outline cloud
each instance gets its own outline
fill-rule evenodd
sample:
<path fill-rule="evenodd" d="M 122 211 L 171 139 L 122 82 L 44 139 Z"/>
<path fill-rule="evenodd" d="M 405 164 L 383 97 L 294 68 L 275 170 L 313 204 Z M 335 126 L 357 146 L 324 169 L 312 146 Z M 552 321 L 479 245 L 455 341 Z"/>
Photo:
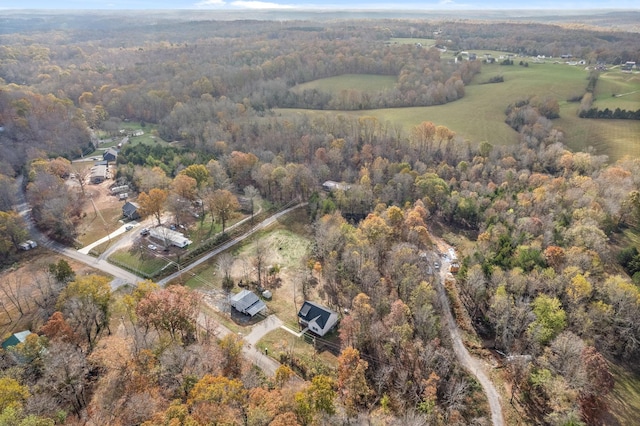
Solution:
<path fill-rule="evenodd" d="M 195 4 L 196 7 L 221 6 L 223 6 L 227 3 L 223 0 L 203 0 L 196 3 Z"/>
<path fill-rule="evenodd" d="M 257 1 L 238 0 L 230 3 L 232 6 L 249 9 L 290 9 L 295 8 L 292 6 L 269 2 Z"/>

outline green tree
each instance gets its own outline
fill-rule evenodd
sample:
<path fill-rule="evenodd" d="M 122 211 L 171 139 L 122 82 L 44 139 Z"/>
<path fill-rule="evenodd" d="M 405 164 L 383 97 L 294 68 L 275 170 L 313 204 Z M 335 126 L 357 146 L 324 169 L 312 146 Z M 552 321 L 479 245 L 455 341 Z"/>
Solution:
<path fill-rule="evenodd" d="M 28 237 L 28 233 L 26 225 L 22 217 L 13 211 L 0 211 L 0 254 L 7 254 L 11 247 L 18 249 L 18 244 L 23 241 Z"/>
<path fill-rule="evenodd" d="M 189 166 L 180 172 L 196 180 L 197 190 L 202 189 L 203 185 L 206 185 L 211 177 L 208 170 L 205 165 L 199 164 L 195 164 Z"/>
<path fill-rule="evenodd" d="M 566 313 L 562 308 L 560 299 L 541 294 L 533 302 L 533 312 L 537 318 L 528 326 L 528 331 L 531 337 L 539 343 L 545 345 L 561 332 L 566 327 Z"/>
<path fill-rule="evenodd" d="M 64 259 L 61 259 L 56 263 L 49 264 L 48 268 L 49 272 L 58 282 L 63 283 L 67 283 L 75 279 L 75 273 L 68 262 Z"/>
<path fill-rule="evenodd" d="M 10 407 L 15 408 L 20 408 L 22 405 L 30 395 L 28 387 L 22 385 L 15 379 L 8 377 L 2 377 L 0 380 L 0 412 Z"/>

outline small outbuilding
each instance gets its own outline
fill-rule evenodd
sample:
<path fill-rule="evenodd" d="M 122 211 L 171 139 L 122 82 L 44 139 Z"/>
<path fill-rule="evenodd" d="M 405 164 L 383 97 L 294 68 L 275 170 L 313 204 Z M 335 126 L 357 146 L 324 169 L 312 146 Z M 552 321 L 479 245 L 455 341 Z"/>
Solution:
<path fill-rule="evenodd" d="M 1 345 L 4 350 L 8 349 L 10 347 L 15 346 L 26 341 L 27 336 L 31 334 L 32 331 L 26 330 L 19 332 L 15 333 L 8 338 L 4 341 L 3 341 Z"/>
<path fill-rule="evenodd" d="M 122 210 L 122 212 L 123 216 L 131 220 L 135 220 L 140 218 L 140 215 L 138 211 L 140 206 L 136 203 L 132 202 L 127 202 L 123 205 Z"/>
<path fill-rule="evenodd" d="M 248 290 L 244 289 L 242 291 L 232 296 L 230 302 L 232 307 L 238 311 L 246 315 L 254 316 L 266 308 L 265 303 L 254 293 Z"/>
<path fill-rule="evenodd" d="M 310 301 L 305 301 L 298 313 L 298 319 L 300 326 L 307 328 L 314 333 L 320 336 L 323 336 L 329 332 L 338 322 L 338 314 L 335 312 L 327 308 Z"/>

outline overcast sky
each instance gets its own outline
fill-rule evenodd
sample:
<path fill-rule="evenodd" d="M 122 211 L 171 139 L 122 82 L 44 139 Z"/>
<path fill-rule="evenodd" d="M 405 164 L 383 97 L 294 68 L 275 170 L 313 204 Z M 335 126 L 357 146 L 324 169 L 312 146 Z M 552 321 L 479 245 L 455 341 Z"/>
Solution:
<path fill-rule="evenodd" d="M 348 9 L 376 9 L 397 10 L 402 9 L 435 10 L 456 10 L 526 9 L 640 9 L 640 0 L 532 0 L 525 2 L 514 0 L 430 0 L 423 1 L 413 0 L 349 0 L 345 1 L 333 0 L 322 1 L 318 0 L 161 0 L 0 0 L 0 9 L 105 9 L 109 10 L 128 9 L 227 9 L 235 10 L 242 9 L 313 9 L 343 10 Z"/>

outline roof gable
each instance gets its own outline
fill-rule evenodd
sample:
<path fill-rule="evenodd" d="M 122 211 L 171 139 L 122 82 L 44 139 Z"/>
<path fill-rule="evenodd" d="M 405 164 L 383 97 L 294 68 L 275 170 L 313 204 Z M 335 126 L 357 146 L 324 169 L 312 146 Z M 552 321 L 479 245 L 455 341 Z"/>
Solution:
<path fill-rule="evenodd" d="M 305 301 L 300 310 L 298 314 L 298 317 L 308 322 L 314 321 L 323 329 L 324 329 L 331 315 L 336 313 L 329 309 L 322 306 L 309 301 Z"/>
<path fill-rule="evenodd" d="M 15 333 L 5 340 L 1 345 L 3 349 L 7 349 L 9 347 L 19 345 L 17 344 L 22 343 L 26 340 L 27 336 L 31 334 L 31 331 L 27 330 L 26 330 L 16 333 Z"/>
<path fill-rule="evenodd" d="M 245 289 L 231 297 L 231 305 L 237 310 L 243 313 L 253 316 L 264 309 L 266 306 L 263 301 L 259 299 L 258 295 L 248 290 Z"/>

